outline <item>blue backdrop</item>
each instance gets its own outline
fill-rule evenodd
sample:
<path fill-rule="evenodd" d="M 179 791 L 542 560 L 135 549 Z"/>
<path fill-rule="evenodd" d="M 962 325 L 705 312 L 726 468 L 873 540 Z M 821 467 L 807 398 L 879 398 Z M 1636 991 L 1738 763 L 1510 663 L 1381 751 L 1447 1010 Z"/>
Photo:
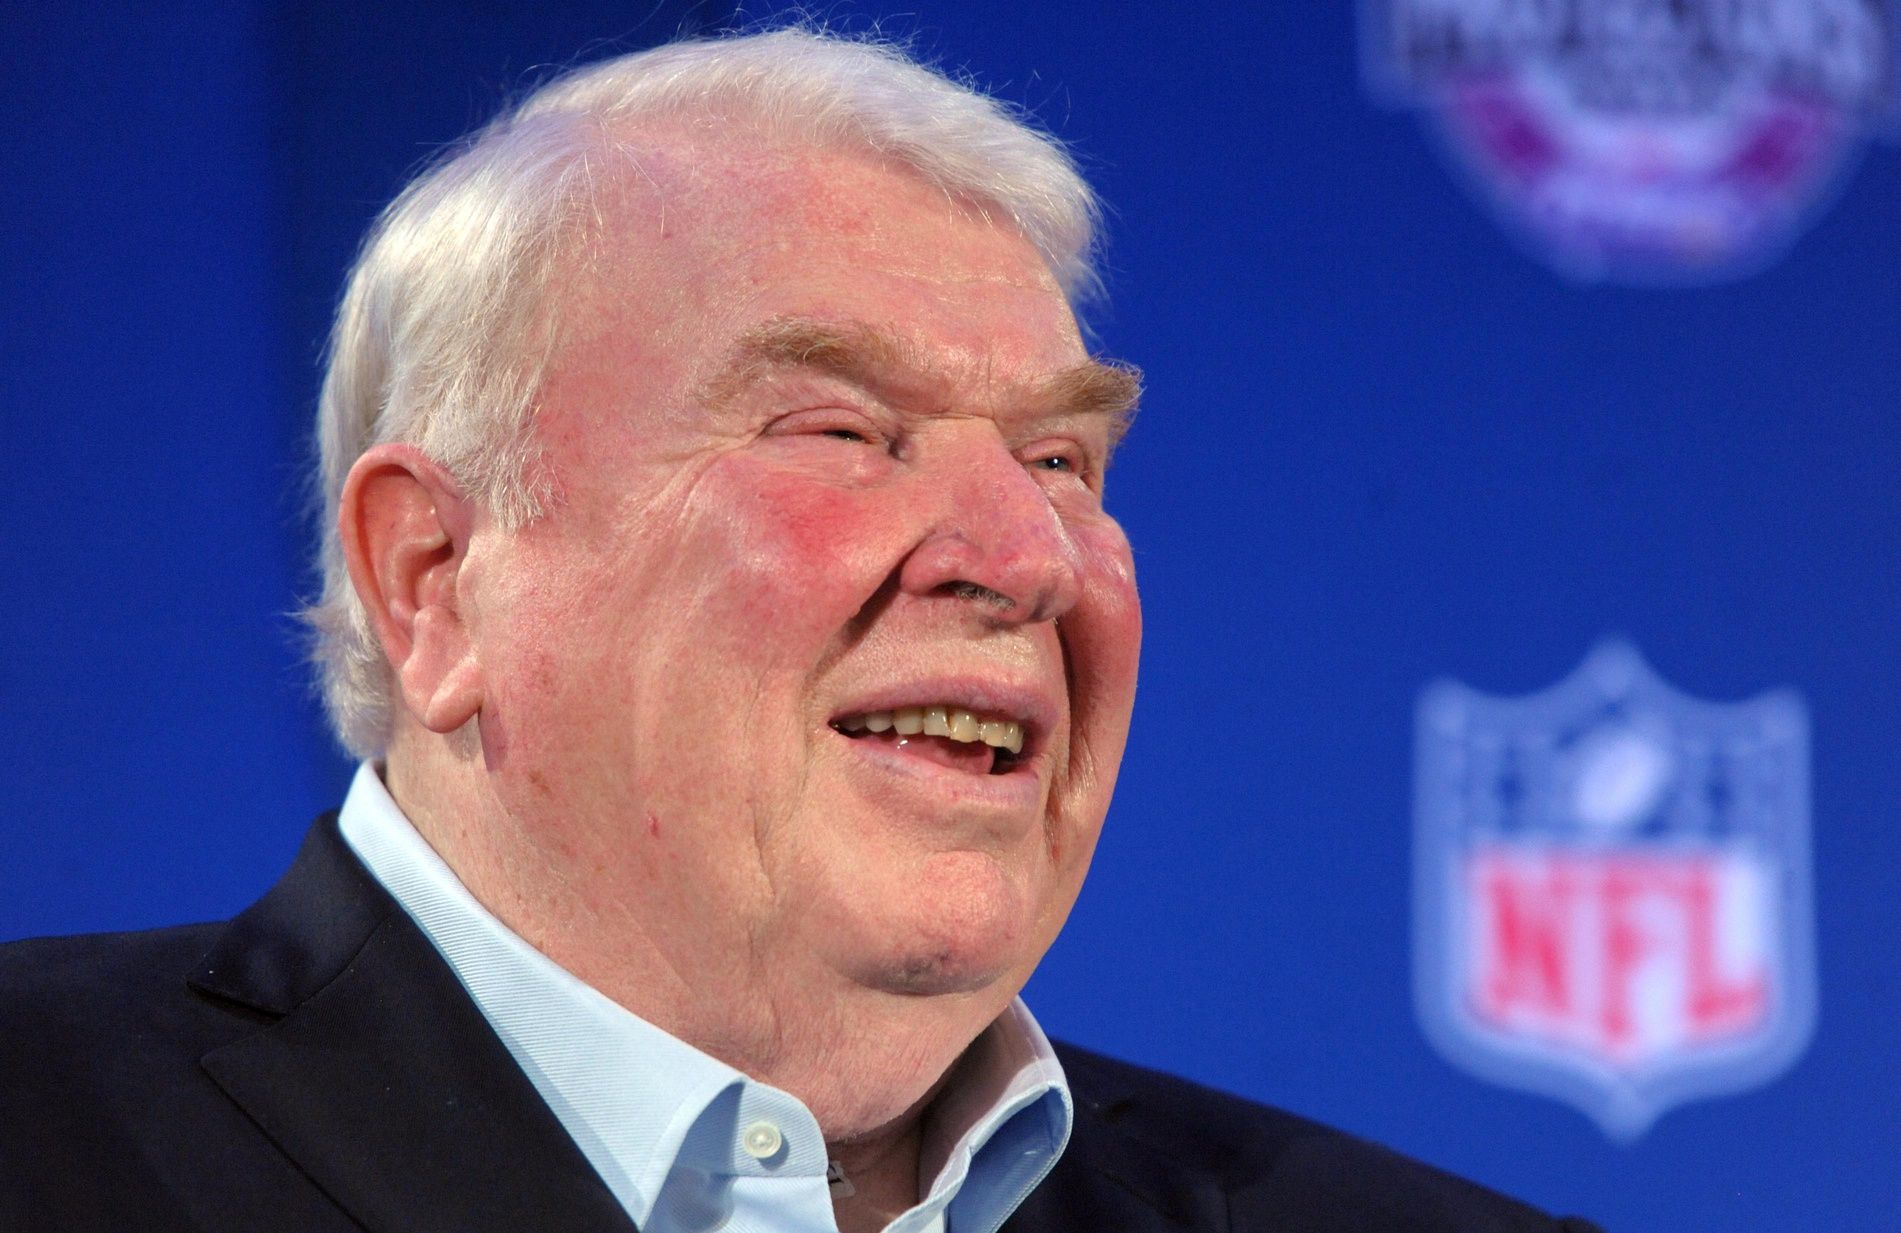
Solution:
<path fill-rule="evenodd" d="M 1052 1033 L 1328 1120 L 1551 1207 L 1593 1214 L 1615 1230 L 1901 1230 L 1901 962 L 1897 631 L 1900 627 L 1901 155 L 1876 145 L 1785 259 L 1745 281 L 1694 291 L 1582 289 L 1532 262 L 1472 200 L 1415 117 L 1368 101 L 1352 5 L 1177 6 L 910 0 L 883 24 L 1033 111 L 1074 144 L 1114 210 L 1101 347 L 1145 365 L 1152 393 L 1112 478 L 1111 503 L 1135 541 L 1149 629 L 1132 750 L 1090 886 L 1030 995 Z M 0 823 L 0 936 L 127 928 L 230 914 L 284 867 L 310 817 L 338 802 L 350 769 L 325 735 L 288 617 L 307 587 L 302 479 L 321 339 L 342 272 L 368 220 L 428 151 L 479 121 L 539 69 L 725 20 L 723 6 L 438 4 L 207 2 L 166 12 L 119 2 L 9 5 L 0 20 L 12 102 L 5 115 L 0 549 L 12 599 L 0 608 L 0 705 L 12 802 Z M 1758 1091 L 1679 1107 L 1632 1145 L 1615 1146 L 1573 1108 L 1467 1078 L 1425 1044 L 1409 994 L 1411 713 L 1421 686 L 1446 674 L 1503 694 L 1553 683 L 1608 632 L 1628 635 L 1677 686 L 1715 700 L 1793 685 L 1811 705 L 1821 1011 L 1813 1045 L 1786 1075 Z M 880 17 L 869 3 L 829 11 L 848 28 Z"/>

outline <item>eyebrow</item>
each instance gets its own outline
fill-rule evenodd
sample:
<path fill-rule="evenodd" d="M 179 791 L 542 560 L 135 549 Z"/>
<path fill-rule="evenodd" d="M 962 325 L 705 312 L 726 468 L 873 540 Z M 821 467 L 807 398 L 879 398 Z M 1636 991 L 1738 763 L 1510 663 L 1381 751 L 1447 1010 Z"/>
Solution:
<path fill-rule="evenodd" d="M 703 401 L 712 406 L 725 405 L 766 374 L 786 368 L 802 368 L 824 373 L 871 390 L 920 375 L 935 375 L 939 367 L 922 361 L 906 341 L 884 327 L 864 322 L 837 323 L 802 317 L 776 317 L 746 330 L 736 341 L 730 359 L 703 389 Z M 1030 400 L 1061 413 L 1104 418 L 1109 426 L 1108 445 L 1112 452 L 1132 424 L 1142 392 L 1142 374 L 1136 366 L 1121 361 L 1094 357 L 1036 380 L 1027 391 Z"/>

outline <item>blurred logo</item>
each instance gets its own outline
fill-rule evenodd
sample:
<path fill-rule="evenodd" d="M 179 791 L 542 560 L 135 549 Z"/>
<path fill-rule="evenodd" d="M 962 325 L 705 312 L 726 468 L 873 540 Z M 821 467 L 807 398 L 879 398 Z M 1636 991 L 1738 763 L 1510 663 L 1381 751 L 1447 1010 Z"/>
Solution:
<path fill-rule="evenodd" d="M 1454 154 L 1509 225 L 1552 265 L 1575 278 L 1645 284 L 1710 282 L 1754 272 L 1792 242 L 1874 120 L 1890 109 L 1894 95 L 1894 20 L 1887 0 L 1363 0 L 1363 56 L 1370 85 L 1393 102 L 1426 108 Z"/>
<path fill-rule="evenodd" d="M 1421 698 L 1418 717 L 1415 878 L 1417 1006 L 1427 1035 L 1452 1062 L 1496 1083 L 1565 1099 L 1584 1110 L 1615 1140 L 1633 1140 L 1670 1106 L 1758 1086 L 1790 1066 L 1810 1039 L 1816 1004 L 1810 883 L 1807 725 L 1801 700 L 1786 690 L 1730 705 L 1697 701 L 1668 686 L 1625 644 L 1606 644 L 1568 679 L 1541 693 L 1511 698 L 1488 696 L 1455 682 L 1436 683 Z"/>

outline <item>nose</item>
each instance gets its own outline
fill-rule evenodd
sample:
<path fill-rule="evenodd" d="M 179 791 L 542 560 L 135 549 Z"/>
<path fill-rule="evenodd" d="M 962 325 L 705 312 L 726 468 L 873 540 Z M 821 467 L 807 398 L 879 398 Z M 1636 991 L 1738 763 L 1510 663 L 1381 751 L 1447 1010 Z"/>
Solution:
<path fill-rule="evenodd" d="M 930 506 L 936 515 L 929 531 L 905 559 L 898 576 L 901 590 L 916 596 L 949 596 L 969 602 L 987 622 L 1003 626 L 1055 620 L 1075 605 L 1082 590 L 1082 555 L 1043 487 L 997 437 L 993 427 L 980 430 L 989 438 L 939 456 L 928 474 L 917 478 L 935 489 Z"/>

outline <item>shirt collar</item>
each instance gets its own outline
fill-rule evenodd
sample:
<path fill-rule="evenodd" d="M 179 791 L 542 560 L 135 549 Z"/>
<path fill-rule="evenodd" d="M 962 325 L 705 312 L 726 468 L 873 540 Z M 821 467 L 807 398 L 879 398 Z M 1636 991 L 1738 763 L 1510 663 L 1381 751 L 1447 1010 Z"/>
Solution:
<path fill-rule="evenodd" d="M 569 973 L 517 935 L 480 904 L 405 817 L 372 764 L 360 765 L 338 820 L 344 840 L 436 946 L 510 1052 L 639 1228 L 646 1226 L 669 1175 L 678 1167 L 724 1176 L 823 1177 L 828 1160 L 816 1120 L 796 1097 L 755 1080 L 648 1023 Z M 921 1228 L 954 1206 L 959 1229 L 995 1229 L 1052 1167 L 1069 1137 L 1073 1107 L 1060 1064 L 1039 1026 L 1019 998 L 968 1049 L 932 1108 L 924 1130 L 923 1169 L 934 1179 L 919 1207 L 891 1227 Z M 783 1148 L 762 1160 L 745 1148 L 745 1130 L 764 1122 L 781 1135 Z"/>

